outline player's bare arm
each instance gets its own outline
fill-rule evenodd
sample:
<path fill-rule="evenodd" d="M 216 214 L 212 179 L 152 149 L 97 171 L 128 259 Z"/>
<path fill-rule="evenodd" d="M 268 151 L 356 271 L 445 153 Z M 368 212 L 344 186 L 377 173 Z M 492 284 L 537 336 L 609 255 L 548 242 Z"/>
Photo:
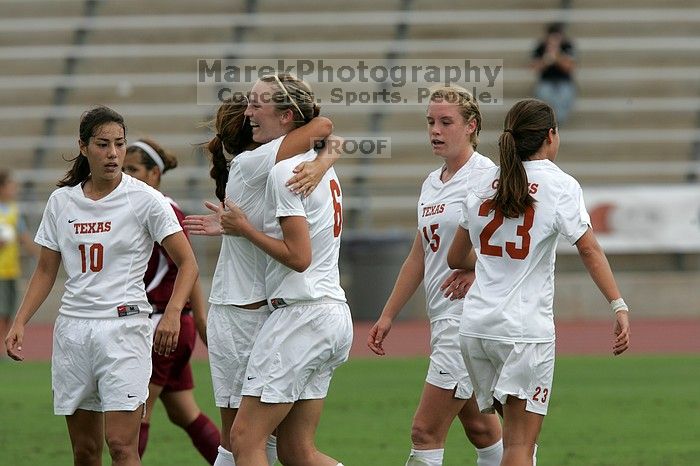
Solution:
<path fill-rule="evenodd" d="M 257 247 L 277 261 L 298 272 L 303 272 L 311 264 L 311 241 L 306 218 L 298 216 L 282 217 L 279 220 L 283 235 L 283 239 L 281 240 L 268 236 L 262 232 L 255 229 L 250 223 L 241 209 L 230 200 L 226 200 L 227 211 L 221 215 L 221 225 L 225 233 L 242 236 L 246 238 Z"/>
<path fill-rule="evenodd" d="M 589 228 L 576 243 L 579 254 L 589 274 L 609 303 L 619 299 L 621 296 L 609 264 L 602 248 L 598 242 L 592 230 Z M 630 333 L 628 313 L 628 309 L 624 308 L 615 311 L 616 319 L 614 329 L 613 354 L 617 355 L 621 354 L 629 348 L 630 340 Z"/>
<path fill-rule="evenodd" d="M 28 285 L 25 295 L 11 327 L 5 339 L 6 350 L 9 357 L 19 361 L 23 360 L 22 353 L 22 346 L 25 326 L 36 312 L 47 297 L 54 285 L 61 262 L 61 254 L 46 247 L 41 247 L 38 263 Z"/>
<path fill-rule="evenodd" d="M 176 349 L 180 327 L 180 314 L 190 295 L 198 275 L 198 267 L 191 247 L 184 233 L 180 231 L 165 238 L 161 244 L 178 268 L 178 273 L 175 280 L 172 294 L 156 330 L 154 341 L 154 350 L 159 354 L 168 354 Z"/>
<path fill-rule="evenodd" d="M 448 266 L 452 269 L 474 270 L 476 256 L 474 252 L 471 240 L 469 236 L 469 232 L 460 226 L 458 227 L 449 249 L 447 258 Z"/>
<path fill-rule="evenodd" d="M 368 347 L 376 354 L 381 355 L 385 355 L 385 351 L 383 347 L 383 342 L 387 336 L 391 328 L 392 322 L 415 292 L 423 279 L 424 273 L 424 265 L 422 245 L 422 239 L 419 233 L 417 233 L 410 251 L 401 268 L 393 289 L 385 305 L 381 315 L 370 331 L 368 336 L 367 343 Z"/>

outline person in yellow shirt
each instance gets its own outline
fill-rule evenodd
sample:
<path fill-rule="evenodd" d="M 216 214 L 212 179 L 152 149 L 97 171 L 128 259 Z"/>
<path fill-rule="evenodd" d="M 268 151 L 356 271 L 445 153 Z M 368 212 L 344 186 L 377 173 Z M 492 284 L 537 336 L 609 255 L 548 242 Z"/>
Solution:
<path fill-rule="evenodd" d="M 16 201 L 19 187 L 9 171 L 0 169 L 0 335 L 5 337 L 17 307 L 17 279 L 21 276 L 20 257 L 20 246 L 35 257 L 38 257 L 39 247 L 33 242 Z"/>

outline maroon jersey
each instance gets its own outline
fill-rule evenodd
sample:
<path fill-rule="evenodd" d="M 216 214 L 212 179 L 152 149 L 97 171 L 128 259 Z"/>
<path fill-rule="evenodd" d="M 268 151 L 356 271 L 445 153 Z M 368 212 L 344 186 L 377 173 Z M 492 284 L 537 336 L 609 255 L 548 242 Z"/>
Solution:
<path fill-rule="evenodd" d="M 155 313 L 163 313 L 168 302 L 172 294 L 178 269 L 163 247 L 158 243 L 154 243 L 153 251 L 149 261 L 147 269 L 144 275 L 144 281 L 148 300 L 151 304 Z M 166 196 L 173 209 L 180 224 L 187 235 L 183 225 L 185 216 L 175 201 Z M 183 309 L 183 312 L 189 312 L 191 308 L 189 301 Z"/>

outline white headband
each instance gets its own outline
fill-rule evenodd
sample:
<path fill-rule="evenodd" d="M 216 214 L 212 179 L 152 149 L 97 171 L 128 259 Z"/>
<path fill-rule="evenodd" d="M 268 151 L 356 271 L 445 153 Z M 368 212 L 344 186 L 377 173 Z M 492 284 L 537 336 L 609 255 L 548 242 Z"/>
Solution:
<path fill-rule="evenodd" d="M 149 145 L 144 142 L 140 141 L 136 141 L 129 146 L 132 147 L 137 147 L 145 152 L 155 163 L 158 167 L 161 173 L 164 173 L 165 166 L 163 161 L 160 155 Z"/>

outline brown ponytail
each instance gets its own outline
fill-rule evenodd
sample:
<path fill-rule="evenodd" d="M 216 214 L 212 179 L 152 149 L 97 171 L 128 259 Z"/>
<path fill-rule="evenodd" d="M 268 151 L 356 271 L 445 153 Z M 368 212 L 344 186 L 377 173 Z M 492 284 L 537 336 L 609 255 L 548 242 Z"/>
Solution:
<path fill-rule="evenodd" d="M 120 125 L 124 131 L 124 137 L 126 137 L 126 128 L 123 117 L 115 111 L 105 106 L 99 106 L 83 113 L 80 120 L 79 133 L 80 141 L 86 145 L 89 144 L 90 139 L 102 125 L 109 123 L 116 123 Z M 57 182 L 57 187 L 71 186 L 75 186 L 86 180 L 90 174 L 90 169 L 87 157 L 80 153 L 75 157 L 66 161 L 73 161 L 73 166 L 69 169 L 63 178 Z"/>
<path fill-rule="evenodd" d="M 491 208 L 499 210 L 508 218 L 516 218 L 523 214 L 528 207 L 534 206 L 535 200 L 529 193 L 528 180 L 523 161 L 526 161 L 539 150 L 547 137 L 551 128 L 556 131 L 557 125 L 553 110 L 544 102 L 534 99 L 527 99 L 518 102 L 512 107 L 506 116 L 504 124 L 505 128 L 499 139 L 500 170 L 498 187 Z"/>
<path fill-rule="evenodd" d="M 217 134 L 207 144 L 207 149 L 212 157 L 212 167 L 209 175 L 215 180 L 216 186 L 215 195 L 222 203 L 226 196 L 225 191 L 228 180 L 230 160 L 227 159 L 224 149 L 234 157 L 255 144 L 252 139 L 252 127 L 246 123 L 245 111 L 247 106 L 247 98 L 235 94 L 231 99 L 227 100 L 219 107 L 213 126 Z"/>

